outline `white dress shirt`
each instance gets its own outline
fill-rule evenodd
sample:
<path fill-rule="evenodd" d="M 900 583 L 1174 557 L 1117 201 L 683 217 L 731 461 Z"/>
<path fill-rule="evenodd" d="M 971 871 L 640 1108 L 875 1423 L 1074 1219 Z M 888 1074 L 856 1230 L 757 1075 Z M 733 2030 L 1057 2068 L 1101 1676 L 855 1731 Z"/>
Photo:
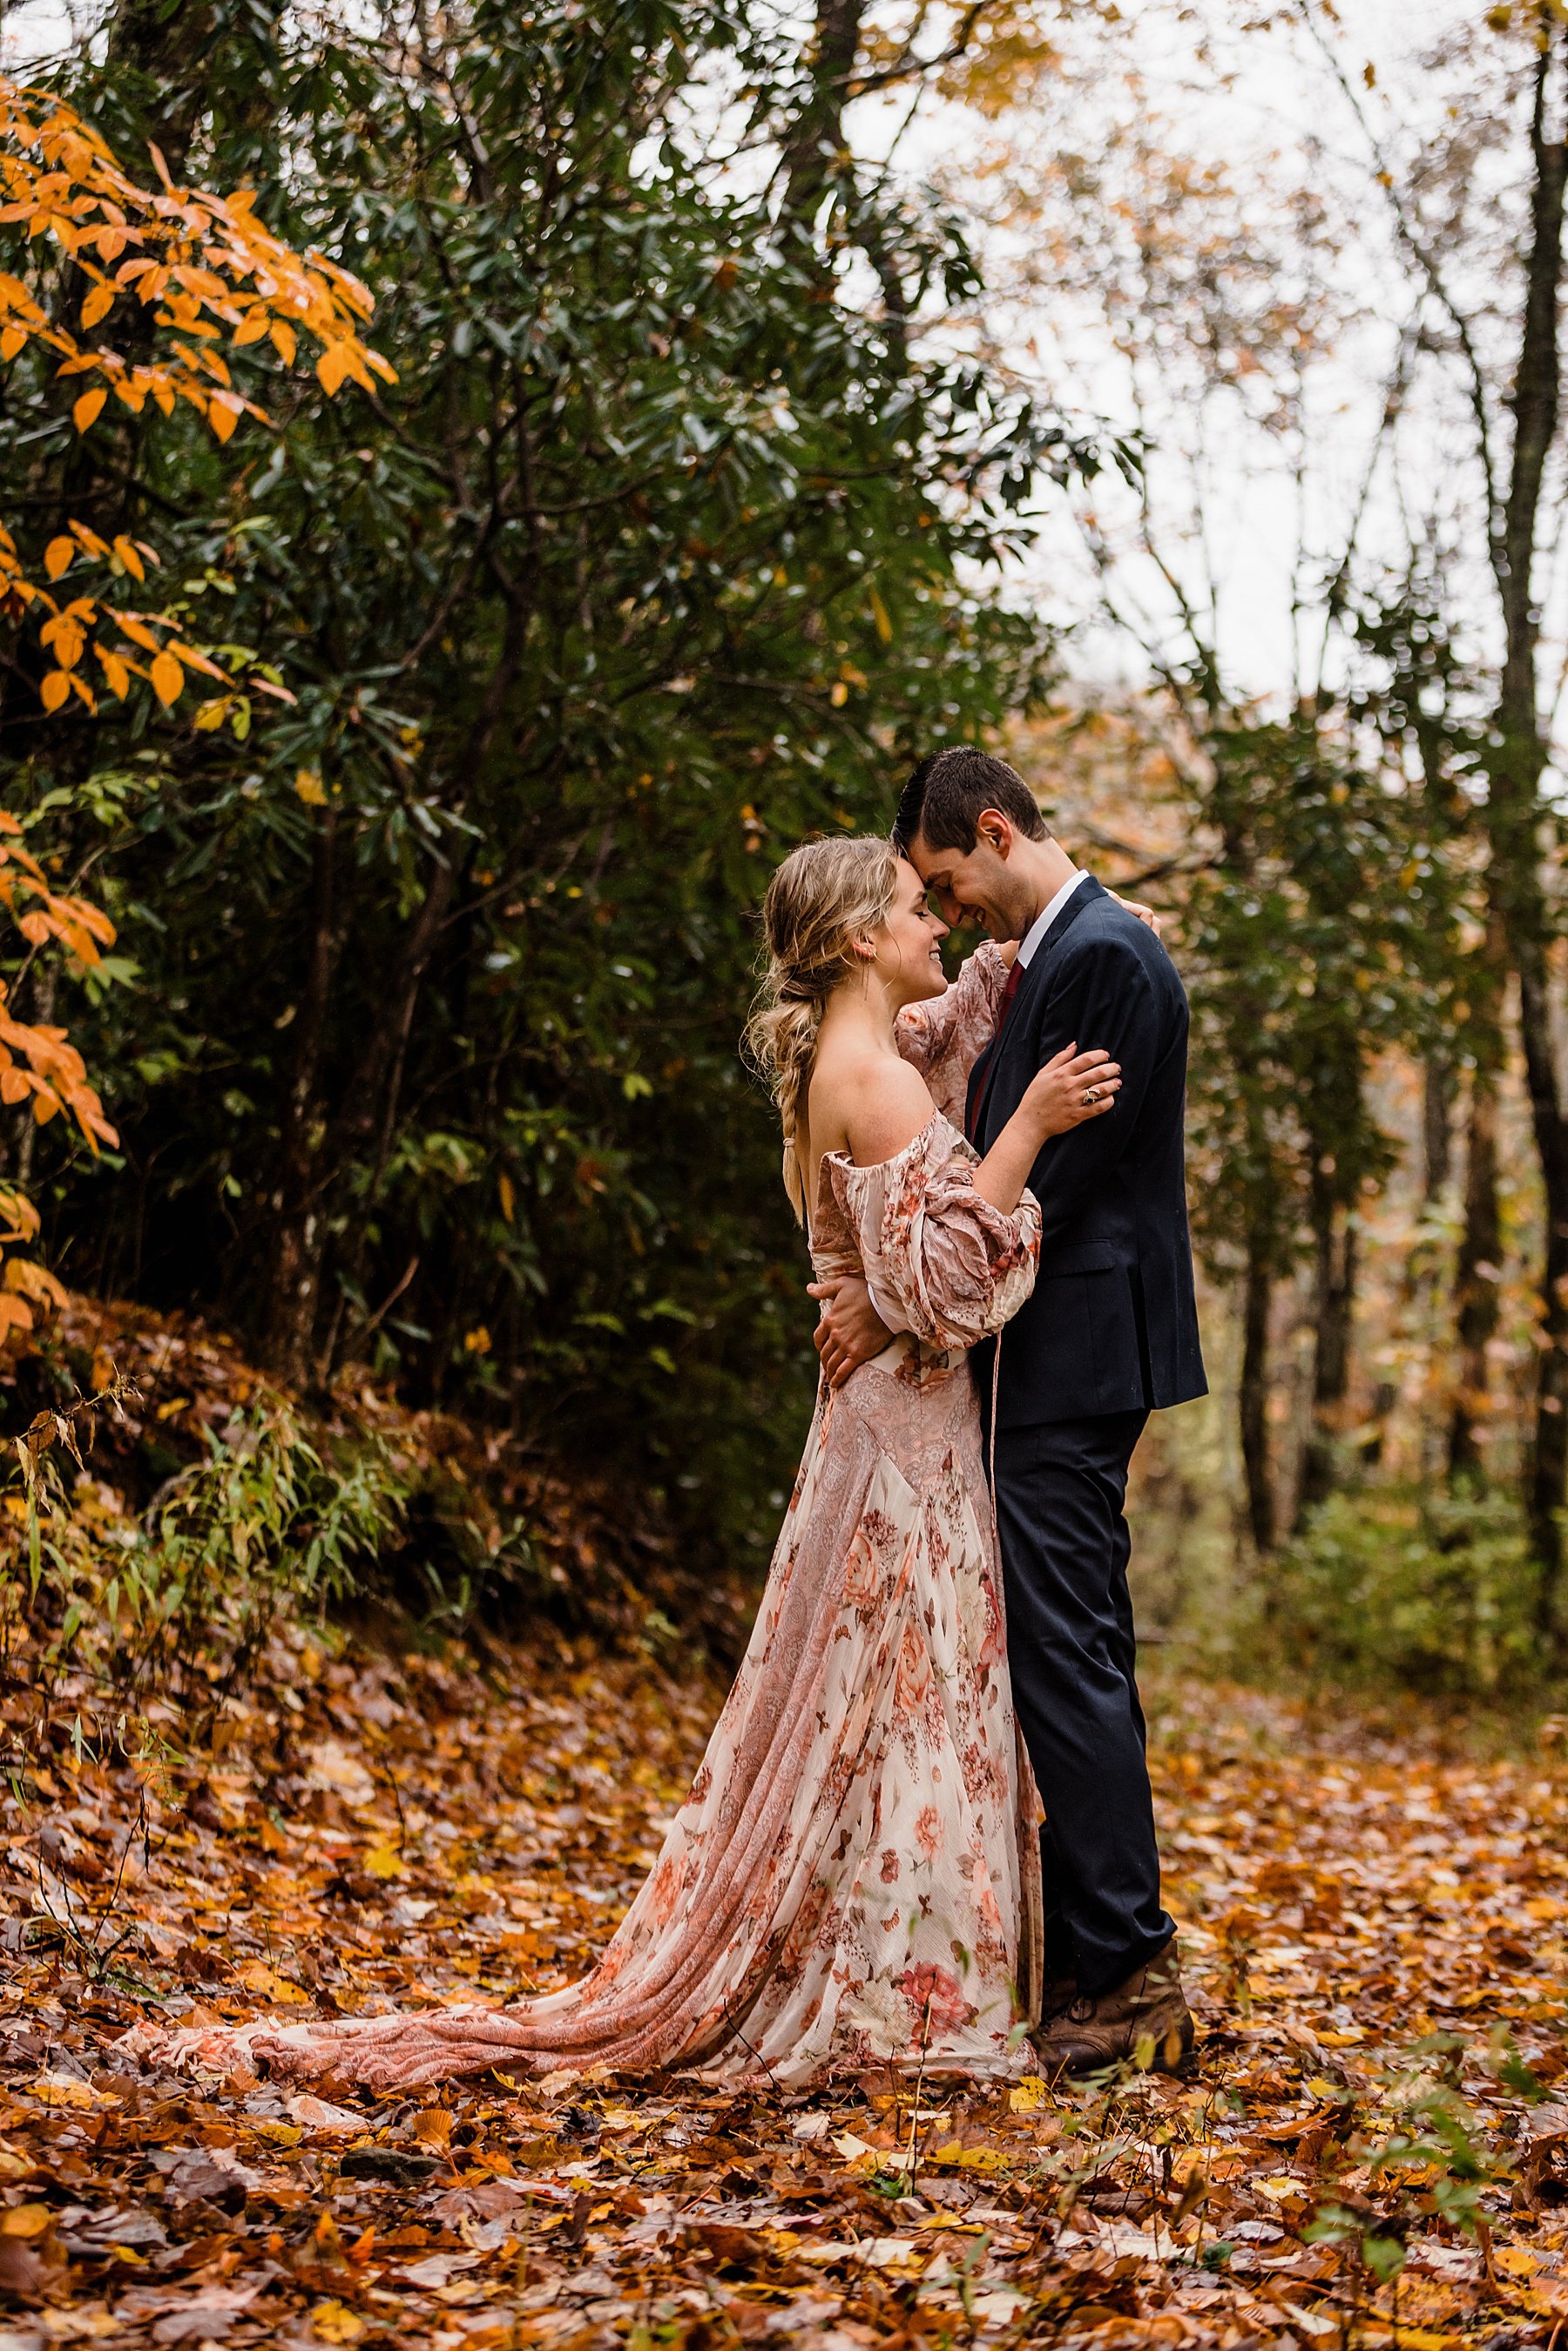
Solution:
<path fill-rule="evenodd" d="M 1074 893 L 1087 877 L 1084 871 L 1074 868 L 1069 878 L 1054 895 L 1029 930 L 1019 946 L 1016 961 L 1021 967 L 1027 968 L 1050 930 Z"/>
<path fill-rule="evenodd" d="M 1031 926 L 1019 946 L 1016 961 L 1019 967 L 1026 969 L 1054 923 L 1075 892 L 1088 876 L 1082 869 L 1074 869 L 1068 880 L 1060 887 Z M 888 1329 L 896 1333 L 908 1329 L 907 1322 L 898 1307 L 884 1303 L 874 1287 L 867 1283 L 872 1307 Z"/>

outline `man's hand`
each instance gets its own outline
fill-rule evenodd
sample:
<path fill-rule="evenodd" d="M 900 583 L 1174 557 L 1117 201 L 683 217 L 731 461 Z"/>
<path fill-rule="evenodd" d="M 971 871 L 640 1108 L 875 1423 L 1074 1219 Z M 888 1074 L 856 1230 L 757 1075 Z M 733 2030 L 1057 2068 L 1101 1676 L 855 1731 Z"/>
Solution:
<path fill-rule="evenodd" d="M 808 1285 L 808 1294 L 821 1302 L 821 1318 L 814 1337 L 828 1384 L 836 1389 L 856 1370 L 882 1353 L 894 1336 L 872 1306 L 867 1284 L 862 1278 L 838 1275 Z"/>

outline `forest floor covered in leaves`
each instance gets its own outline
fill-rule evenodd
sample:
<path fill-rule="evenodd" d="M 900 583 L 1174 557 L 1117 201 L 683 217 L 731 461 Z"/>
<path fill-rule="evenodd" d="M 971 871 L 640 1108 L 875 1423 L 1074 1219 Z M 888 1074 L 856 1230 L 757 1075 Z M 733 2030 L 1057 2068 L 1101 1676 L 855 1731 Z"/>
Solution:
<path fill-rule="evenodd" d="M 379 2102 L 343 2082 L 318 2097 L 245 2076 L 202 2083 L 143 2069 L 114 2050 L 123 2028 L 152 2014 L 217 2020 L 508 1996 L 564 1981 L 586 1968 L 646 1869 L 704 1740 L 719 1692 L 585 1649 L 427 1653 L 291 1630 L 205 1761 L 101 1770 L 66 1748 L 15 1783 L 5 1812 L 6 1981 L 0 2001 L 0 2351 L 67 2342 L 348 2344 L 395 2336 L 440 2346 L 784 2344 L 813 2351 L 929 2343 L 1402 2344 L 1428 2351 L 1453 2340 L 1555 2342 L 1568 2322 L 1568 2202 L 1562 2200 L 1568 1775 L 1552 1732 L 1493 1756 L 1460 1746 L 1432 1719 L 1334 1717 L 1243 1692 L 1173 1687 L 1156 1698 L 1153 1754 L 1172 1907 L 1180 1919 L 1202 2039 L 1196 2077 L 971 2095 L 874 2081 L 836 2095 L 720 2095 L 691 2084 L 503 2078 Z"/>

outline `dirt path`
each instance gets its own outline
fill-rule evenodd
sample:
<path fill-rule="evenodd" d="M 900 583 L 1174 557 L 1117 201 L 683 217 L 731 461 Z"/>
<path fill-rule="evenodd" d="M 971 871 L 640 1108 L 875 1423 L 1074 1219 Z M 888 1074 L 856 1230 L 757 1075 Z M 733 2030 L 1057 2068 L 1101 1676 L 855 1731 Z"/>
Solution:
<path fill-rule="evenodd" d="M 7 1801 L 9 1978 L 0 2006 L 1 2351 L 76 2341 L 349 2343 L 392 2335 L 436 2346 L 719 2346 L 767 2336 L 815 2351 L 920 2342 L 1356 2343 L 1556 2340 L 1568 2318 L 1564 1929 L 1568 1916 L 1568 1780 L 1555 1746 L 1521 1761 L 1454 1761 L 1416 1732 L 1320 1724 L 1239 1694 L 1192 1693 L 1156 1714 L 1154 1750 L 1165 1844 L 1205 2038 L 1200 2078 L 1054 2098 L 1036 2085 L 986 2099 L 722 2097 L 491 2081 L 379 2106 L 347 2093 L 329 2105 L 242 2077 L 217 2087 L 122 2070 L 109 2043 L 156 1995 L 189 2019 L 541 1990 L 582 1970 L 648 1864 L 704 1738 L 714 1699 L 624 1666 L 585 1671 L 524 1659 L 485 1681 L 428 1657 L 378 1662 L 304 1645 L 289 1687 L 233 1721 L 211 1772 L 101 1771 L 65 1752 Z"/>

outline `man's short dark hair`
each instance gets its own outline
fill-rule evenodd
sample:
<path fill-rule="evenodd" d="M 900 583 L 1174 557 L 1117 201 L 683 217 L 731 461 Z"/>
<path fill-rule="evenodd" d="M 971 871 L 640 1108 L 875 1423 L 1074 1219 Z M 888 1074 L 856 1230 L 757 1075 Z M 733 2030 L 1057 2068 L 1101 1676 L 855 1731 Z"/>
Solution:
<path fill-rule="evenodd" d="M 1008 763 L 976 748 L 960 746 L 928 756 L 915 768 L 901 794 L 893 828 L 893 844 L 905 856 L 919 833 L 931 849 L 953 849 L 967 856 L 975 847 L 981 813 L 991 808 L 1008 817 L 1019 832 L 1034 841 L 1048 838 L 1048 830 L 1027 784 Z"/>

